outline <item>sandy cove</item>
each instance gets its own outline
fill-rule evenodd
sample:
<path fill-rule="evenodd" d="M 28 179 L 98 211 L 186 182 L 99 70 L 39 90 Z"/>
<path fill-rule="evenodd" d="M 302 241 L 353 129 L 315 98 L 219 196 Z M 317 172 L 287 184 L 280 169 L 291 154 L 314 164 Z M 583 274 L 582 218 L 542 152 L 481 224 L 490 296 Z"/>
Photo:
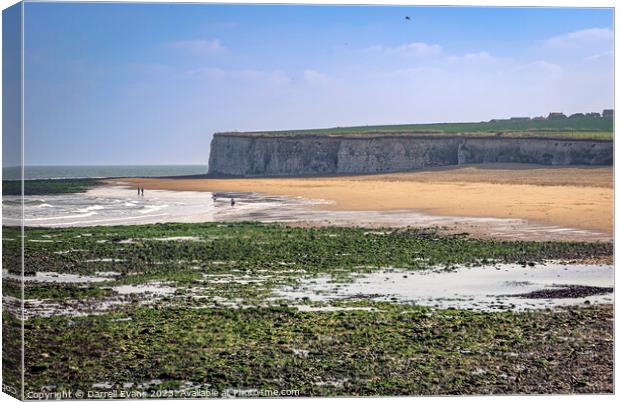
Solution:
<path fill-rule="evenodd" d="M 470 165 L 463 167 L 440 168 L 414 172 L 356 176 L 281 178 L 238 178 L 224 179 L 198 178 L 127 178 L 121 180 L 131 186 L 149 189 L 221 192 L 254 192 L 272 195 L 298 196 L 309 199 L 325 199 L 333 202 L 318 206 L 323 209 L 349 211 L 378 211 L 411 209 L 433 215 L 448 216 L 515 218 L 565 227 L 600 231 L 609 234 L 613 233 L 613 167 L 547 167 L 523 165 Z"/>

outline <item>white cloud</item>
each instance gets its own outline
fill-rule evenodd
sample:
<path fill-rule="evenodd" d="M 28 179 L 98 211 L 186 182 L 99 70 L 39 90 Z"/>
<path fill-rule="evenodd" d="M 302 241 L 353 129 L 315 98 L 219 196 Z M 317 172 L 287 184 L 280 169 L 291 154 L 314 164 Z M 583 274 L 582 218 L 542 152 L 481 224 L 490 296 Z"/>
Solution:
<path fill-rule="evenodd" d="M 472 121 L 521 115 L 540 115 L 555 110 L 570 112 L 603 109 L 613 101 L 612 75 L 605 63 L 587 63 L 582 60 L 590 54 L 594 60 L 610 49 L 598 45 L 580 48 L 553 49 L 540 46 L 528 49 L 529 53 L 501 57 L 483 48 L 476 51 L 450 54 L 438 44 L 412 42 L 391 47 L 382 45 L 357 50 L 355 66 L 333 67 L 310 61 L 306 68 L 292 70 L 199 68 L 187 72 L 175 88 L 180 99 L 191 99 L 186 109 L 205 121 L 204 125 L 217 125 L 219 129 L 266 129 L 417 122 Z M 230 120 L 221 110 L 235 110 L 234 119 Z M 592 33 L 569 36 L 574 40 L 581 40 Z"/>
<path fill-rule="evenodd" d="M 155 63 L 129 63 L 128 67 L 130 71 L 142 74 L 158 74 L 167 73 L 174 70 L 171 66 L 163 64 Z"/>
<path fill-rule="evenodd" d="M 593 54 L 584 58 L 585 61 L 593 61 L 609 57 L 613 56 L 613 51 L 608 51 L 600 53 L 594 54 Z"/>
<path fill-rule="evenodd" d="M 437 56 L 441 54 L 442 50 L 441 46 L 434 44 L 430 44 L 423 42 L 414 42 L 406 44 L 396 47 L 388 47 L 381 45 L 375 45 L 368 48 L 365 50 L 372 52 L 380 52 L 388 54 L 416 55 L 425 56 Z"/>
<path fill-rule="evenodd" d="M 434 44 L 429 44 L 422 42 L 415 42 L 411 43 L 401 46 L 395 50 L 398 52 L 407 52 L 405 53 L 413 52 L 417 54 L 424 55 L 439 55 L 442 51 L 441 46 Z"/>
<path fill-rule="evenodd" d="M 318 85 L 333 84 L 337 81 L 332 77 L 316 70 L 309 69 L 303 71 L 303 81 L 309 84 L 314 85 Z"/>
<path fill-rule="evenodd" d="M 547 39 L 543 42 L 546 46 L 554 48 L 563 48 L 587 46 L 594 44 L 611 44 L 613 37 L 613 31 L 607 28 L 589 28 L 555 36 Z"/>
<path fill-rule="evenodd" d="M 416 67 L 403 69 L 399 69 L 393 72 L 397 75 L 401 74 L 419 76 L 427 74 L 438 74 L 442 72 L 441 68 L 435 67 L 423 66 L 421 67 Z"/>
<path fill-rule="evenodd" d="M 226 70 L 218 68 L 213 68 L 207 67 L 205 68 L 200 68 L 187 71 L 186 75 L 194 77 L 200 77 L 212 79 L 218 79 L 224 81 L 233 81 L 258 82 L 256 83 L 266 82 L 276 84 L 288 84 L 291 80 L 289 76 L 281 71 L 277 70 L 266 71 L 250 69 L 242 70 Z"/>
<path fill-rule="evenodd" d="M 188 40 L 178 41 L 167 43 L 167 47 L 177 49 L 181 49 L 186 50 L 197 53 L 208 53 L 219 52 L 227 49 L 221 44 L 220 39 L 197 39 L 195 40 Z"/>
<path fill-rule="evenodd" d="M 485 63 L 501 61 L 502 59 L 496 57 L 486 51 L 481 51 L 468 53 L 461 55 L 452 55 L 446 54 L 441 46 L 437 44 L 430 44 L 423 42 L 414 42 L 395 47 L 389 47 L 381 45 L 372 46 L 365 49 L 368 52 L 372 52 L 381 53 L 387 56 L 391 55 L 396 56 L 408 55 L 423 56 L 430 58 L 437 62 L 460 63 L 467 63 L 471 64 L 480 63 Z"/>
<path fill-rule="evenodd" d="M 543 60 L 536 60 L 516 67 L 513 71 L 516 72 L 520 72 L 539 73 L 555 75 L 562 73 L 563 69 L 559 65 Z"/>
<path fill-rule="evenodd" d="M 465 54 L 461 56 L 448 56 L 446 61 L 453 62 L 487 62 L 499 60 L 493 56 L 489 53 L 485 51 L 479 51 L 481 52 L 469 53 Z"/>

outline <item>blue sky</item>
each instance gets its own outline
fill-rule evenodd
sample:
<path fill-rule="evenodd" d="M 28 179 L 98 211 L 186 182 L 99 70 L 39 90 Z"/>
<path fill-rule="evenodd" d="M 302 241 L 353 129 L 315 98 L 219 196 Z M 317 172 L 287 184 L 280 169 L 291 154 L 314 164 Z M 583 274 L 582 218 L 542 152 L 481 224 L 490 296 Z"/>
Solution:
<path fill-rule="evenodd" d="M 487 120 L 493 118 L 546 114 L 551 111 L 598 111 L 613 105 L 613 12 L 608 9 L 363 7 L 152 4 L 25 4 L 25 101 L 26 163 L 33 165 L 56 164 L 147 164 L 206 163 L 213 131 L 282 129 L 374 124 Z"/>

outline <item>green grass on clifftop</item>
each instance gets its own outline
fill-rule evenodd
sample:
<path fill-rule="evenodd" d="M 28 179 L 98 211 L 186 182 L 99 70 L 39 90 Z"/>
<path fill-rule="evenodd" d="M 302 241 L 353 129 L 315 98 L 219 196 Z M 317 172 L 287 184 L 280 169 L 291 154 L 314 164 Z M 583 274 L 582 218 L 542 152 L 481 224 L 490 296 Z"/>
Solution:
<path fill-rule="evenodd" d="M 613 139 L 613 119 L 600 117 L 576 117 L 572 118 L 543 120 L 497 120 L 486 122 L 416 124 L 362 126 L 273 131 L 264 131 L 229 133 L 222 133 L 227 134 L 278 136 L 309 135 L 349 135 L 372 134 L 399 134 L 410 133 L 433 134 L 457 134 L 494 135 L 501 133 L 508 136 L 525 137 L 551 137 L 555 138 L 562 137 L 609 140 Z"/>

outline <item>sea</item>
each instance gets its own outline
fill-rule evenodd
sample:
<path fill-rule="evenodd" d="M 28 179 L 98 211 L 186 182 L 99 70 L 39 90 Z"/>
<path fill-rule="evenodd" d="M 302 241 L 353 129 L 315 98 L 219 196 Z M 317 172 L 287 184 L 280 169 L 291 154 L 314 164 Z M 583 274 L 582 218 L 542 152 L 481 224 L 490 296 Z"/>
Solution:
<path fill-rule="evenodd" d="M 94 165 L 90 166 L 25 166 L 24 171 L 24 180 L 43 179 L 60 179 L 93 178 L 128 177 L 153 177 L 176 176 L 203 175 L 207 173 L 207 165 Z M 3 167 L 3 180 L 19 180 L 21 175 L 21 167 Z"/>

